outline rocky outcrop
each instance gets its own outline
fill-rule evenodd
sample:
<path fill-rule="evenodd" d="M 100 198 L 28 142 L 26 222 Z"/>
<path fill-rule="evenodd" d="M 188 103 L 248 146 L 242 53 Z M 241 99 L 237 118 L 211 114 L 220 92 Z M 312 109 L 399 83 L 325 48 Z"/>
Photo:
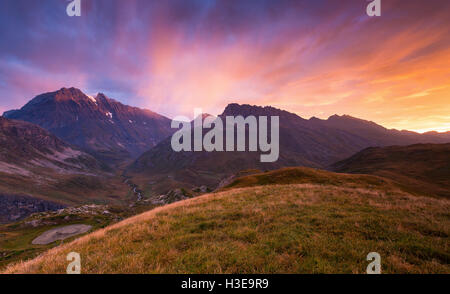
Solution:
<path fill-rule="evenodd" d="M 203 185 L 198 187 L 197 187 L 191 190 L 194 192 L 199 193 L 204 193 L 211 192 L 211 188 L 210 190 L 207 186 Z"/>
<path fill-rule="evenodd" d="M 54 225 L 76 221 L 82 221 L 87 218 L 92 217 L 100 217 L 105 220 L 116 222 L 122 220 L 122 217 L 109 206 L 107 205 L 102 205 L 90 204 L 81 206 L 61 208 L 57 210 L 41 212 L 32 214 L 27 218 L 23 220 L 22 225 L 29 227 L 38 227 L 43 226 Z"/>
<path fill-rule="evenodd" d="M 191 198 L 195 195 L 193 195 L 184 189 L 183 188 L 179 189 L 170 190 L 168 193 L 160 195 L 153 199 L 152 199 L 147 200 L 153 203 L 151 204 L 161 205 L 168 204 L 190 198 Z"/>
<path fill-rule="evenodd" d="M 17 221 L 25 218 L 33 213 L 54 210 L 62 209 L 64 206 L 56 203 L 26 196 L 22 195 L 16 195 L 0 194 L 0 223 L 5 223 Z"/>

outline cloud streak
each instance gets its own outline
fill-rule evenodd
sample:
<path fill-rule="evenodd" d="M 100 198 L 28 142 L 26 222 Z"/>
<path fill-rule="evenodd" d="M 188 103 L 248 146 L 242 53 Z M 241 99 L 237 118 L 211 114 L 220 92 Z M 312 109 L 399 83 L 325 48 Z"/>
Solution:
<path fill-rule="evenodd" d="M 348 114 L 372 120 L 390 127 L 418 130 L 433 129 L 445 130 L 449 124 L 450 70 L 450 2 L 444 0 L 418 1 L 383 0 L 382 17 L 370 19 L 365 13 L 366 1 L 353 0 L 335 1 L 266 1 L 262 0 L 158 1 L 129 1 L 107 0 L 83 1 L 83 17 L 70 18 L 65 15 L 66 0 L 53 0 L 37 3 L 25 0 L 4 0 L 0 5 L 0 109 L 17 108 L 37 94 L 67 86 L 79 87 L 89 93 L 103 92 L 125 103 L 145 107 L 169 116 L 192 115 L 193 108 L 201 106 L 208 113 L 219 113 L 228 102 L 235 102 L 278 106 L 307 117 L 313 116 L 326 117 L 333 114 Z"/>

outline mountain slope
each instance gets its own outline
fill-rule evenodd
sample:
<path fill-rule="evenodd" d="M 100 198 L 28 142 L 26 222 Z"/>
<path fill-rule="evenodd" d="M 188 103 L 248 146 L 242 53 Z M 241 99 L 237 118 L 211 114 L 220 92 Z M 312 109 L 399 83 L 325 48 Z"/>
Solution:
<path fill-rule="evenodd" d="M 65 141 L 81 148 L 107 163 L 123 161 L 137 156 L 171 134 L 170 119 L 150 111 L 128 106 L 107 97 L 100 93 L 95 97 L 88 96 L 76 88 L 63 88 L 57 91 L 43 94 L 34 98 L 19 110 L 5 112 L 4 117 L 27 121 L 41 126 Z"/>
<path fill-rule="evenodd" d="M 110 195 L 117 195 L 109 201 L 119 201 L 122 188 L 108 171 L 103 164 L 90 155 L 73 146 L 66 143 L 42 128 L 36 125 L 27 122 L 12 120 L 0 117 L 0 190 L 2 205 L 6 207 L 1 211 L 16 211 L 20 218 L 37 209 L 30 206 L 37 206 L 47 207 L 40 205 L 46 201 L 50 201 L 59 204 L 74 204 L 103 201 Z M 42 201 L 28 201 L 30 197 L 38 199 Z"/>
<path fill-rule="evenodd" d="M 409 146 L 395 146 L 372 148 L 368 148 L 358 153 L 347 159 L 338 162 L 332 165 L 330 169 L 338 172 L 376 175 L 391 179 L 401 184 L 412 192 L 424 194 L 432 196 L 438 196 L 450 198 L 450 144 L 417 144 Z"/>
<path fill-rule="evenodd" d="M 448 273 L 450 257 L 447 250 L 450 225 L 448 215 L 450 204 L 448 200 L 412 196 L 387 185 L 381 190 L 363 180 L 354 182 L 359 176 L 349 175 L 350 183 L 343 181 L 338 185 L 316 184 L 314 180 L 307 184 L 270 185 L 242 188 L 211 194 L 161 207 L 129 219 L 53 249 L 30 261 L 7 267 L 5 273 L 65 273 L 67 265 L 66 257 L 69 252 L 78 252 L 82 256 L 81 273 L 294 273 L 364 273 L 367 266 L 366 256 L 370 252 L 378 252 L 382 257 L 382 273 Z M 317 181 L 332 178 L 335 174 L 323 171 L 312 171 Z M 346 175 L 335 175 L 342 179 Z M 361 176 L 366 179 L 372 176 Z"/>
<path fill-rule="evenodd" d="M 99 172 L 102 168 L 101 164 L 91 156 L 67 144 L 39 126 L 29 123 L 21 121 L 12 120 L 0 117 L 0 165 L 1 171 L 20 174 L 21 172 L 25 175 L 31 172 L 33 168 L 37 168 L 48 169 L 63 173 L 78 173 Z"/>
<path fill-rule="evenodd" d="M 450 142 L 450 132 L 443 133 L 429 132 L 422 134 L 404 130 L 401 131 L 393 129 L 388 129 L 373 122 L 364 120 L 347 115 L 340 116 L 334 115 L 325 120 L 321 120 L 316 118 L 309 119 L 316 124 L 338 129 L 352 133 L 362 137 L 369 142 L 370 146 L 404 145 L 408 145 L 416 143 L 445 143 Z"/>
<path fill-rule="evenodd" d="M 365 148 L 372 146 L 382 146 L 394 144 L 408 144 L 420 142 L 446 142 L 450 139 L 440 134 L 421 134 L 410 132 L 401 132 L 394 130 L 388 130 L 374 123 L 348 117 L 333 117 L 328 120 L 304 119 L 292 113 L 271 107 L 262 107 L 246 105 L 230 104 L 219 117 L 224 118 L 228 116 L 279 116 L 280 124 L 280 155 L 278 161 L 271 163 L 260 163 L 260 152 L 174 152 L 171 147 L 170 137 L 163 141 L 138 158 L 127 170 L 127 174 L 133 177 L 143 189 L 153 194 L 164 193 L 170 188 L 180 186 L 191 188 L 195 186 L 204 185 L 214 188 L 218 185 L 220 181 L 242 170 L 251 169 L 268 170 L 291 166 L 303 166 L 319 168 L 323 168 L 337 161 L 348 157 Z"/>

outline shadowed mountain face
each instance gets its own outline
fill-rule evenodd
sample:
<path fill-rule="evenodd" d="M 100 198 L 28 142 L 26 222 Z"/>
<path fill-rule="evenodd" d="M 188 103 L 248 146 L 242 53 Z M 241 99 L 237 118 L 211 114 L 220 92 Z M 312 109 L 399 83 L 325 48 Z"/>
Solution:
<path fill-rule="evenodd" d="M 71 145 L 64 142 L 39 126 L 27 122 L 12 120 L 0 117 L 0 222 L 20 219 L 34 212 L 60 208 L 62 204 L 66 204 L 89 202 L 99 199 L 108 189 L 102 184 L 109 175 L 104 165 L 92 156 Z"/>
<path fill-rule="evenodd" d="M 138 156 L 171 134 L 170 119 L 150 111 L 124 105 L 100 93 L 95 97 L 88 96 L 76 88 L 62 88 L 61 90 L 37 96 L 19 110 L 4 112 L 4 117 L 30 122 L 41 126 L 65 141 L 77 146 L 108 163 L 115 163 Z"/>
<path fill-rule="evenodd" d="M 188 187 L 203 185 L 214 187 L 223 179 L 239 171 L 249 169 L 269 170 L 290 166 L 303 166 L 319 168 L 323 168 L 337 161 L 345 158 L 365 148 L 372 146 L 385 146 L 395 144 L 406 145 L 416 143 L 441 143 L 450 141 L 447 134 L 422 134 L 387 129 L 374 123 L 346 116 L 334 116 L 325 121 L 315 118 L 307 120 L 289 112 L 270 107 L 262 107 L 246 105 L 230 104 L 219 117 L 234 116 L 279 116 L 280 128 L 280 155 L 278 161 L 271 163 L 260 163 L 260 152 L 174 152 L 171 147 L 170 137 L 163 141 L 138 158 L 128 169 L 128 174 L 139 178 L 151 178 L 153 182 L 159 183 L 168 179 L 174 185 L 184 185 Z M 155 193 L 164 192 L 166 185 L 160 186 L 156 185 L 146 187 Z M 203 134 L 208 131 L 204 129 Z"/>
<path fill-rule="evenodd" d="M 411 192 L 433 196 L 438 196 L 450 198 L 450 144 L 418 144 L 409 146 L 395 146 L 372 148 L 367 148 L 347 159 L 335 163 L 330 167 L 333 171 L 358 174 L 371 174 L 380 176 L 391 179 L 402 185 Z"/>
<path fill-rule="evenodd" d="M 21 195 L 7 195 L 0 193 L 0 223 L 6 223 L 19 220 L 33 213 L 52 210 L 56 210 L 65 207 L 56 203 Z"/>
<path fill-rule="evenodd" d="M 0 172 L 16 174 L 29 174 L 32 168 L 42 168 L 52 170 L 59 172 L 81 173 L 98 172 L 102 170 L 101 164 L 93 157 L 64 142 L 39 126 L 29 123 L 21 121 L 12 120 L 0 117 Z"/>

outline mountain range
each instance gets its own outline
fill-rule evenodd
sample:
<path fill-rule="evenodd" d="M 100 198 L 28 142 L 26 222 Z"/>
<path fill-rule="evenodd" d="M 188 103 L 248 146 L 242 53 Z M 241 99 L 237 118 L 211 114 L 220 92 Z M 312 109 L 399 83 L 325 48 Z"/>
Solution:
<path fill-rule="evenodd" d="M 201 186 L 214 189 L 229 178 L 244 170 L 272 170 L 284 167 L 303 166 L 324 169 L 330 168 L 335 162 L 343 160 L 366 148 L 423 143 L 450 143 L 450 132 L 444 133 L 431 132 L 422 134 L 406 131 L 387 129 L 375 123 L 346 115 L 342 116 L 334 115 L 325 120 L 316 118 L 306 119 L 287 111 L 268 106 L 264 107 L 230 103 L 219 116 L 278 116 L 280 123 L 280 159 L 273 163 L 261 163 L 259 152 L 173 152 L 171 145 L 171 135 L 175 130 L 170 127 L 170 119 L 151 111 L 125 105 L 100 93 L 92 97 L 75 88 L 63 88 L 57 91 L 38 95 L 20 109 L 4 112 L 2 120 L 3 129 L 0 171 L 4 177 L 20 179 L 38 167 L 54 171 L 47 178 L 58 177 L 63 173 L 85 177 L 69 183 L 73 191 L 85 189 L 78 201 L 83 201 L 88 187 L 96 190 L 96 180 L 114 178 L 111 174 L 118 176 L 122 173 L 136 185 L 148 196 L 165 193 L 172 189 L 183 187 L 190 189 Z M 117 176 L 113 186 L 102 180 L 101 199 L 112 193 L 116 199 L 121 197 L 108 190 L 117 184 Z M 67 193 L 67 185 L 58 185 L 62 193 Z M 51 199 L 62 197 L 58 193 Z M 6 191 L 11 192 L 12 183 Z"/>
<path fill-rule="evenodd" d="M 20 109 L 6 112 L 2 115 L 7 118 L 26 121 L 40 126 L 67 142 L 77 146 L 108 164 L 113 165 L 136 157 L 156 144 L 163 139 L 171 134 L 170 119 L 151 111 L 125 105 L 100 93 L 94 97 L 87 95 L 75 88 L 63 88 L 57 91 L 38 95 Z"/>
<path fill-rule="evenodd" d="M 278 161 L 271 163 L 260 163 L 259 152 L 173 152 L 170 138 L 164 140 L 138 158 L 126 171 L 127 175 L 131 176 L 147 190 L 157 194 L 163 192 L 168 187 L 182 186 L 193 187 L 200 185 L 206 185 L 213 189 L 224 179 L 240 171 L 249 169 L 270 170 L 292 166 L 304 166 L 324 169 L 337 161 L 342 160 L 365 148 L 373 146 L 406 145 L 418 143 L 441 143 L 450 142 L 449 133 L 436 133 L 432 132 L 423 134 L 407 131 L 390 130 L 374 123 L 349 116 L 332 116 L 326 120 L 312 118 L 308 120 L 289 112 L 271 107 L 265 107 L 234 104 L 228 105 L 219 117 L 234 116 L 279 116 L 280 126 L 279 132 L 280 144 L 280 155 Z"/>

